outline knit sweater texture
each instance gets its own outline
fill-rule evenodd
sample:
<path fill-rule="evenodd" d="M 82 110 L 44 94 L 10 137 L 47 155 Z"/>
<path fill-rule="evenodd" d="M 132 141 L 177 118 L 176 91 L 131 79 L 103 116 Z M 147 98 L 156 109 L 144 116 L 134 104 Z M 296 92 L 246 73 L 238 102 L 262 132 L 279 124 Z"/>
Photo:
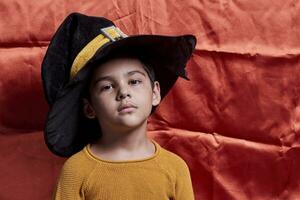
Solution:
<path fill-rule="evenodd" d="M 64 164 L 53 197 L 56 200 L 145 200 L 194 200 L 194 196 L 192 186 L 189 170 L 182 158 L 171 152 L 163 148 L 157 143 L 153 141 L 156 149 L 154 155 L 145 159 L 125 161 L 110 161 L 101 159 L 93 155 L 88 144 L 84 149 L 70 157 Z"/>

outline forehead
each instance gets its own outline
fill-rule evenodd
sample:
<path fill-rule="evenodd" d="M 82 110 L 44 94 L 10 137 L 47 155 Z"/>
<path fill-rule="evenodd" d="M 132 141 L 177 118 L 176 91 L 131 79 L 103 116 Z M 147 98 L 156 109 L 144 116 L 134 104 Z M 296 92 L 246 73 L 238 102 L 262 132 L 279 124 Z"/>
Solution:
<path fill-rule="evenodd" d="M 93 72 L 92 79 L 102 76 L 116 76 L 124 74 L 126 74 L 131 71 L 140 71 L 146 73 L 146 72 L 141 61 L 139 59 L 131 58 L 115 58 L 98 65 L 94 70 Z"/>

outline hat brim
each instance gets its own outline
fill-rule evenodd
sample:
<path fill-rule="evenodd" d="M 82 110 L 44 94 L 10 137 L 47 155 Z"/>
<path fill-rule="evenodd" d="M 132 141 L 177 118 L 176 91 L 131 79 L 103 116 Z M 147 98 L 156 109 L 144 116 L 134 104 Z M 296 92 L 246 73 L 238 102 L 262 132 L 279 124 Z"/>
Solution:
<path fill-rule="evenodd" d="M 82 70 L 75 76 L 74 80 L 70 81 L 62 90 L 58 92 L 57 97 L 49 112 L 45 130 L 45 140 L 48 147 L 54 154 L 64 157 L 67 157 L 81 150 L 89 141 L 89 133 L 84 131 L 82 127 L 87 125 L 83 122 L 82 101 L 83 90 L 86 88 L 87 78 L 91 72 L 91 66 L 98 64 L 103 60 L 110 55 L 125 52 L 129 52 L 144 60 L 154 69 L 156 80 L 160 82 L 161 92 L 162 99 L 166 95 L 179 76 L 188 79 L 186 74 L 185 67 L 187 62 L 191 56 L 196 44 L 196 39 L 193 35 L 173 36 L 149 35 L 137 35 L 124 38 L 107 44 L 99 49 Z"/>

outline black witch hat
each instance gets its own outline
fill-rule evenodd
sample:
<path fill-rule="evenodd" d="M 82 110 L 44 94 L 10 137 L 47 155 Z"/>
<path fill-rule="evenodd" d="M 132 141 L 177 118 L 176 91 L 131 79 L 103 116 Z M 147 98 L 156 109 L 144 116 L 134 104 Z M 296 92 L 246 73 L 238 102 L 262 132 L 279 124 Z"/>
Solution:
<path fill-rule="evenodd" d="M 127 36 L 109 20 L 105 18 L 89 16 L 77 13 L 72 13 L 62 23 L 51 40 L 42 64 L 42 78 L 46 98 L 50 107 L 46 122 L 44 134 L 46 143 L 49 149 L 56 155 L 67 157 L 77 152 L 81 149 L 89 142 L 88 129 L 86 121 L 82 116 L 82 98 L 87 83 L 87 78 L 91 72 L 91 66 L 112 55 L 126 53 L 130 52 L 130 54 L 140 58 L 153 68 L 157 80 L 160 83 L 162 99 L 173 85 L 179 76 L 188 79 L 186 74 L 185 67 L 188 60 L 191 56 L 196 44 L 196 39 L 193 35 L 173 36 L 151 35 L 141 35 Z"/>

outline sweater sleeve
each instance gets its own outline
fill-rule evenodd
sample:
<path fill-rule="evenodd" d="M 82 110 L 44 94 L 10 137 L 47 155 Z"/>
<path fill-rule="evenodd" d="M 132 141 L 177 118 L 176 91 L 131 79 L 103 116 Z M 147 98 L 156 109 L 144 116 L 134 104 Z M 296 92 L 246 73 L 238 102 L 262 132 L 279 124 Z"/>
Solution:
<path fill-rule="evenodd" d="M 194 196 L 192 184 L 190 174 L 189 169 L 186 163 L 182 160 L 181 159 L 180 165 L 178 165 L 180 168 L 178 171 L 176 179 L 175 192 L 175 200 L 194 200 Z"/>
<path fill-rule="evenodd" d="M 83 185 L 84 176 L 78 169 L 76 162 L 75 165 L 71 161 L 67 160 L 63 167 L 54 192 L 53 195 L 53 200 L 81 200 L 85 199 L 82 187 Z"/>

